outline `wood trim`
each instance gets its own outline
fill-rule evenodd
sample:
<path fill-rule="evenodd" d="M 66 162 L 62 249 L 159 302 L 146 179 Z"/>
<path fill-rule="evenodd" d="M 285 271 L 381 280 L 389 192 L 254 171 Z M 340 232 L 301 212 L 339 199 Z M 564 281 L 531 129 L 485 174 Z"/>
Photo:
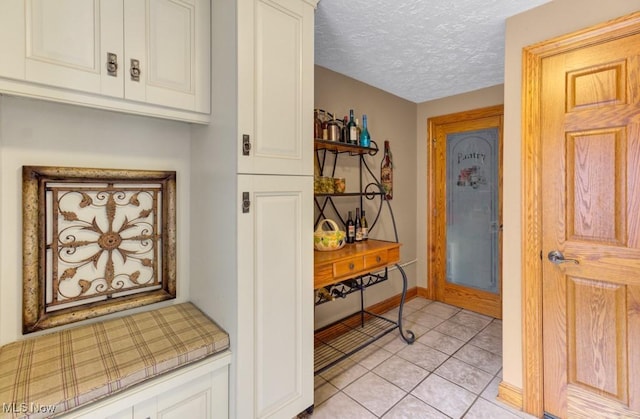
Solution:
<path fill-rule="evenodd" d="M 522 200 L 523 204 L 522 219 L 522 317 L 523 339 L 523 380 L 522 403 L 524 411 L 539 417 L 544 414 L 543 385 L 542 298 L 542 270 L 541 257 L 542 247 L 541 198 L 541 173 L 542 163 L 540 155 L 541 147 L 540 128 L 541 124 L 540 99 L 542 61 L 545 57 L 630 35 L 640 32 L 640 11 L 592 27 L 523 48 L 522 99 Z"/>
<path fill-rule="evenodd" d="M 428 288 L 420 287 L 416 287 L 417 291 L 417 296 L 420 297 L 427 299 L 431 299 L 429 297 L 430 292 Z"/>
<path fill-rule="evenodd" d="M 518 410 L 522 410 L 523 404 L 523 398 L 522 389 L 521 389 L 503 381 L 499 385 L 498 390 L 498 394 L 497 399 L 502 402 Z"/>

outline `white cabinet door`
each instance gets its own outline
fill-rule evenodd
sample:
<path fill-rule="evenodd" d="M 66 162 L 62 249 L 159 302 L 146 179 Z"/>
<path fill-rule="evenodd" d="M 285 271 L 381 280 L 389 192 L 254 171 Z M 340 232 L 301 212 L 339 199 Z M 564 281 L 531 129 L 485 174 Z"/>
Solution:
<path fill-rule="evenodd" d="M 8 93 L 113 110 L 199 122 L 208 122 L 210 110 L 210 18 L 210 0 L 2 0 L 0 6 L 0 93 Z M 131 76 L 134 62 L 138 69 L 138 78 Z"/>
<path fill-rule="evenodd" d="M 185 385 L 160 395 L 156 398 L 157 404 L 155 407 L 157 414 L 156 419 L 176 419 L 199 418 L 214 418 L 211 411 L 212 388 L 211 381 L 211 375 L 206 375 L 192 381 Z M 149 418 L 149 413 L 141 411 L 139 412 L 134 407 L 134 418 Z"/>
<path fill-rule="evenodd" d="M 238 5 L 238 104 L 239 108 L 238 169 L 239 173 L 264 173 L 312 175 L 313 139 L 313 42 L 314 6 L 302 0 L 239 0 Z M 243 154 L 243 135 L 250 136 L 251 146 L 248 156 Z"/>
<path fill-rule="evenodd" d="M 137 1 L 126 0 L 124 15 L 125 63 L 126 67 L 125 82 L 125 99 L 206 113 L 210 113 L 210 60 L 209 41 L 210 2 L 205 0 L 159 0 Z M 132 75 L 133 62 L 137 62 L 138 80 Z"/>
<path fill-rule="evenodd" d="M 245 191 L 249 200 L 247 213 L 241 210 L 243 205 L 239 202 L 238 227 L 238 299 L 239 327 L 236 365 L 238 377 L 236 385 L 238 418 L 291 418 L 313 404 L 313 213 L 312 176 L 264 176 L 238 175 L 239 201 Z"/>
<path fill-rule="evenodd" d="M 27 0 L 24 5 L 25 45 L 23 60 L 25 67 L 24 80 L 38 83 L 103 95 L 121 97 L 123 92 L 122 79 L 115 74 L 110 76 L 106 71 L 107 61 L 107 54 L 116 54 L 118 62 L 118 72 L 123 71 L 123 11 L 122 2 L 117 1 L 81 0 Z M 20 37 L 20 33 L 13 36 Z"/>

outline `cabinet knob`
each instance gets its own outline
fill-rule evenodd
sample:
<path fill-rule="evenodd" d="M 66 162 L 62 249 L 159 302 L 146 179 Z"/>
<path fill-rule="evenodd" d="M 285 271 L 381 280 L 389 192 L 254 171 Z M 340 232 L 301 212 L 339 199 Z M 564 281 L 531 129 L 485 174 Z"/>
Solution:
<path fill-rule="evenodd" d="M 352 270 L 356 267 L 355 266 L 354 263 L 350 263 L 349 265 L 349 269 Z"/>
<path fill-rule="evenodd" d="M 141 73 L 139 60 L 135 59 L 131 59 L 131 66 L 130 73 L 132 82 L 133 81 L 139 82 Z"/>
<path fill-rule="evenodd" d="M 117 58 L 117 54 L 107 52 L 107 65 L 106 63 L 107 71 L 107 75 L 115 77 L 117 77 L 117 71 L 118 67 Z"/>
<path fill-rule="evenodd" d="M 376 258 L 376 262 L 379 263 L 383 260 L 382 259 L 381 256 L 377 256 Z"/>

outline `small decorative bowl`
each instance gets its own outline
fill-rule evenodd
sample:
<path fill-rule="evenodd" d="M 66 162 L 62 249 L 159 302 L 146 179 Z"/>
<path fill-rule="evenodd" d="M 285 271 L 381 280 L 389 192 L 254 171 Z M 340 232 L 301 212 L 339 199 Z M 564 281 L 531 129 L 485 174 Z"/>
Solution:
<path fill-rule="evenodd" d="M 331 251 L 341 249 L 345 244 L 346 233 L 342 230 L 339 230 L 338 226 L 332 219 L 324 219 L 318 226 L 314 234 L 314 248 L 319 251 Z M 333 230 L 323 230 L 323 226 L 325 223 L 329 224 Z"/>

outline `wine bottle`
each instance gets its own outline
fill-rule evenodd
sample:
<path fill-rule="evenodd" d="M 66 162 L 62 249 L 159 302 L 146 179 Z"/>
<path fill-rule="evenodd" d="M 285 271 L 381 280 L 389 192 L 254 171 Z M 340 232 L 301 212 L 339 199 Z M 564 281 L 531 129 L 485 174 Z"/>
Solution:
<path fill-rule="evenodd" d="M 384 153 L 383 158 L 381 164 L 381 181 L 382 185 L 385 195 L 385 200 L 391 200 L 393 196 L 393 166 L 392 155 L 390 150 L 389 141 L 385 139 L 384 146 Z"/>
<path fill-rule="evenodd" d="M 366 219 L 364 207 L 361 212 L 361 237 L 362 241 L 364 241 L 368 240 L 368 223 Z"/>
<path fill-rule="evenodd" d="M 322 138 L 323 140 L 327 140 L 329 139 L 328 134 L 328 115 L 325 111 L 325 117 L 322 121 L 321 123 L 322 131 Z"/>
<path fill-rule="evenodd" d="M 350 111 L 348 126 L 349 132 L 349 141 L 347 141 L 351 144 L 357 144 L 359 139 L 357 131 L 356 123 L 354 119 L 354 112 L 352 108 Z"/>
<path fill-rule="evenodd" d="M 357 118 L 355 119 L 356 131 L 356 144 L 360 145 L 359 144 L 359 142 L 361 133 L 361 129 L 359 123 L 359 119 Z"/>
<path fill-rule="evenodd" d="M 348 143 L 349 141 L 349 133 L 348 120 L 348 116 L 344 116 L 342 129 L 341 132 L 341 142 Z"/>
<path fill-rule="evenodd" d="M 355 224 L 352 217 L 352 213 L 350 210 L 348 213 L 348 218 L 346 223 L 347 233 L 346 239 L 346 243 L 354 243 L 355 239 Z"/>
<path fill-rule="evenodd" d="M 360 146 L 365 147 L 370 147 L 370 135 L 367 126 L 367 118 L 366 114 L 363 114 L 363 123 L 361 132 L 359 137 L 360 141 Z"/>
<path fill-rule="evenodd" d="M 356 207 L 356 216 L 354 224 L 355 224 L 355 241 L 357 242 L 361 242 L 362 240 L 362 229 L 360 213 L 360 209 Z"/>
<path fill-rule="evenodd" d="M 330 287 L 324 287 L 317 290 L 317 295 L 316 299 L 322 301 L 322 300 L 327 301 L 331 301 L 336 300 L 334 296 L 331 292 Z"/>

